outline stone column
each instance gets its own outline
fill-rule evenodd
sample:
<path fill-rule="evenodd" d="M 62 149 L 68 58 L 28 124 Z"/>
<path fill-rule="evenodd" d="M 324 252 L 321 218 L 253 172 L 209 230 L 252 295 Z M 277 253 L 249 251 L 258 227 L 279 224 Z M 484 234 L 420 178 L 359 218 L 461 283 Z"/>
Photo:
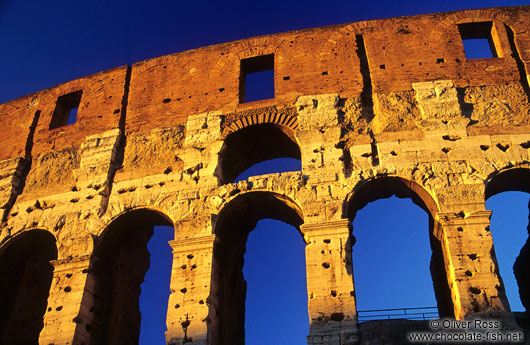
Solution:
<path fill-rule="evenodd" d="M 356 306 L 353 282 L 351 254 L 351 237 L 348 219 L 341 220 L 302 225 L 301 229 L 307 244 L 306 249 L 306 263 L 308 298 L 308 305 L 310 321 L 310 330 L 307 339 L 309 345 L 346 345 L 358 343 Z"/>
<path fill-rule="evenodd" d="M 172 291 L 168 302 L 166 344 L 179 344 L 184 343 L 192 345 L 202 345 L 207 343 L 208 326 L 212 321 L 208 319 L 209 313 L 209 299 L 212 273 L 213 247 L 216 236 L 211 235 L 202 237 L 175 240 L 169 242 L 173 250 L 173 263 L 170 287 Z"/>
<path fill-rule="evenodd" d="M 480 210 L 469 213 L 440 212 L 436 214 L 435 221 L 434 235 L 440 240 L 443 253 L 446 272 L 454 307 L 455 319 L 461 319 L 473 315 L 494 316 L 509 310 L 506 296 L 502 288 L 502 282 L 499 275 L 497 261 L 493 249 L 493 243 L 490 231 L 490 221 L 491 211 Z"/>
<path fill-rule="evenodd" d="M 50 344 L 59 345 L 65 345 L 90 344 L 91 321 L 93 317 L 92 306 L 92 300 L 88 300 L 87 296 L 92 298 L 92 294 L 86 294 L 85 291 L 92 290 L 94 282 L 92 275 L 89 274 L 90 256 L 86 255 L 77 258 L 61 260 L 56 260 L 51 262 L 54 267 L 53 278 L 48 299 L 48 304 L 46 313 L 44 317 L 44 327 L 39 337 L 39 344 L 46 345 Z"/>

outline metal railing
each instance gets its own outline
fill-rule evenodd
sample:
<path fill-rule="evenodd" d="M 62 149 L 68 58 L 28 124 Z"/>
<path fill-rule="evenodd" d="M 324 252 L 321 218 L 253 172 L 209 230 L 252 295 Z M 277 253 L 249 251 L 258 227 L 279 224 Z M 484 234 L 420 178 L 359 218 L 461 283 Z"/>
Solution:
<path fill-rule="evenodd" d="M 404 319 L 411 320 L 426 320 L 435 319 L 439 318 L 438 307 L 415 307 L 413 308 L 383 309 L 358 311 L 358 322 L 363 322 L 377 320 Z"/>

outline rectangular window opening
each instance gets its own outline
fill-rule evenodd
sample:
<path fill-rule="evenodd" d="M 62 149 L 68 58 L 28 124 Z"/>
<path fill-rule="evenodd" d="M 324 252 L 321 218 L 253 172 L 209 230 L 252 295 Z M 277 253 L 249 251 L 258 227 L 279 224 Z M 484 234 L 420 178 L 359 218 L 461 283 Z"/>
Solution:
<path fill-rule="evenodd" d="M 493 22 L 475 22 L 469 23 L 458 24 L 458 27 L 464 47 L 465 54 L 467 59 L 474 59 L 495 58 L 502 57 L 498 36 Z"/>
<path fill-rule="evenodd" d="M 265 55 L 241 60 L 240 79 L 240 103 L 250 102 L 273 98 L 275 97 L 274 84 L 274 54 Z"/>
<path fill-rule="evenodd" d="M 53 115 L 50 124 L 49 129 L 52 129 L 61 127 L 75 123 L 77 120 L 78 110 L 80 103 L 82 94 L 82 90 L 74 92 L 58 97 Z"/>

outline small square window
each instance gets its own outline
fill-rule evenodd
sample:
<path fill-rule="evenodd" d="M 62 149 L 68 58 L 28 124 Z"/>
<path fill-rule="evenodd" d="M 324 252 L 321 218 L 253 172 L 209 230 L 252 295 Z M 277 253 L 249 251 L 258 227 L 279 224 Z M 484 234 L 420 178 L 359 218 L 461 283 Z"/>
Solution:
<path fill-rule="evenodd" d="M 503 57 L 495 27 L 492 22 L 475 22 L 460 24 L 458 26 L 464 47 L 465 54 L 467 59 L 479 59 Z"/>
<path fill-rule="evenodd" d="M 274 54 L 265 55 L 241 60 L 240 89 L 240 103 L 250 102 L 265 99 L 274 98 L 275 94 L 274 89 Z"/>
<path fill-rule="evenodd" d="M 75 123 L 77 120 L 77 114 L 82 94 L 82 90 L 74 92 L 59 97 L 57 100 L 56 105 L 49 128 L 50 129 L 61 127 Z"/>

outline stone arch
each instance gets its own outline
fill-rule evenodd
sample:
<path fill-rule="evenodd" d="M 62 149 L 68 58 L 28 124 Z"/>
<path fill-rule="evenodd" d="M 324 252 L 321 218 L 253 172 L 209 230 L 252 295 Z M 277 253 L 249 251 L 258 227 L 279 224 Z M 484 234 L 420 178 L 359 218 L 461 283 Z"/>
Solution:
<path fill-rule="evenodd" d="M 272 111 L 257 112 L 246 115 L 224 124 L 223 137 L 225 137 L 230 134 L 246 127 L 261 124 L 274 124 L 284 126 L 294 131 L 296 131 L 298 127 L 298 118 L 297 114 L 290 111 L 280 112 L 275 111 L 272 108 Z"/>
<path fill-rule="evenodd" d="M 301 159 L 301 155 L 300 146 L 295 136 L 294 129 L 288 124 L 292 122 L 285 116 L 279 115 L 274 117 L 282 122 L 289 121 L 287 124 L 281 124 L 274 122 L 254 124 L 250 123 L 246 126 L 234 132 L 229 133 L 226 137 L 219 153 L 218 165 L 216 171 L 217 176 L 220 184 L 230 183 L 240 174 L 253 165 L 270 159 L 286 157 L 289 158 Z"/>
<path fill-rule="evenodd" d="M 266 218 L 270 218 L 283 221 L 295 227 L 300 231 L 300 226 L 303 222 L 303 216 L 301 208 L 291 199 L 283 195 L 270 192 L 248 192 L 238 196 L 226 204 L 215 219 L 214 230 L 216 237 L 213 258 L 212 289 L 210 297 L 213 305 L 212 311 L 217 315 L 211 317 L 217 319 L 208 330 L 210 339 L 217 339 L 219 345 L 231 345 L 244 344 L 245 301 L 246 295 L 246 284 L 242 273 L 243 261 L 248 234 L 253 230 L 259 220 Z"/>
<path fill-rule="evenodd" d="M 428 213 L 432 218 L 440 210 L 435 199 L 426 189 L 416 182 L 399 176 L 382 176 L 359 182 L 348 199 L 346 215 L 349 219 L 353 219 L 357 211 L 365 206 L 370 202 L 380 199 L 387 198 L 394 195 L 400 198 L 410 198 L 417 205 Z"/>
<path fill-rule="evenodd" d="M 160 211 L 146 208 L 137 208 L 122 213 L 114 218 L 101 233 L 96 242 L 90 265 L 93 282 L 93 289 L 84 299 L 84 304 L 92 304 L 92 309 L 97 316 L 91 324 L 94 330 L 92 332 L 91 344 L 138 344 L 141 317 L 139 306 L 140 286 L 149 267 L 149 253 L 147 249 L 147 244 L 153 233 L 154 226 L 159 225 L 174 226 L 169 217 Z"/>
<path fill-rule="evenodd" d="M 57 259 L 57 252 L 56 239 L 50 232 L 40 229 L 34 229 L 21 232 L 6 242 L 0 249 L 0 276 L 2 277 L 0 285 L 0 344 L 38 344 L 39 335 L 44 325 L 43 319 L 46 310 L 48 297 L 53 276 L 53 267 L 50 261 Z"/>
<path fill-rule="evenodd" d="M 451 317 L 454 315 L 452 298 L 445 270 L 444 258 L 441 243 L 433 234 L 435 216 L 439 210 L 438 204 L 433 196 L 425 188 L 414 181 L 398 176 L 381 176 L 361 182 L 357 185 L 348 201 L 346 215 L 353 222 L 357 212 L 371 202 L 381 199 L 389 198 L 394 195 L 399 198 L 410 198 L 414 204 L 425 210 L 429 217 L 429 235 L 432 253 L 430 268 L 433 285 L 439 313 L 441 317 Z"/>
<path fill-rule="evenodd" d="M 499 193 L 507 191 L 520 191 L 530 193 L 530 166 L 519 166 L 504 169 L 488 176 L 485 188 L 485 200 Z"/>
<path fill-rule="evenodd" d="M 517 191 L 530 193 L 530 167 L 515 167 L 500 171 L 489 177 L 486 182 L 485 195 L 485 201 L 491 197 L 497 194 L 508 191 Z M 519 289 L 519 296 L 524 307 L 527 311 L 530 310 L 530 272 L 527 271 L 530 264 L 530 236 L 522 247 L 519 255 L 516 259 L 513 266 L 513 270 Z M 530 232 L 530 225 L 526 230 Z"/>

